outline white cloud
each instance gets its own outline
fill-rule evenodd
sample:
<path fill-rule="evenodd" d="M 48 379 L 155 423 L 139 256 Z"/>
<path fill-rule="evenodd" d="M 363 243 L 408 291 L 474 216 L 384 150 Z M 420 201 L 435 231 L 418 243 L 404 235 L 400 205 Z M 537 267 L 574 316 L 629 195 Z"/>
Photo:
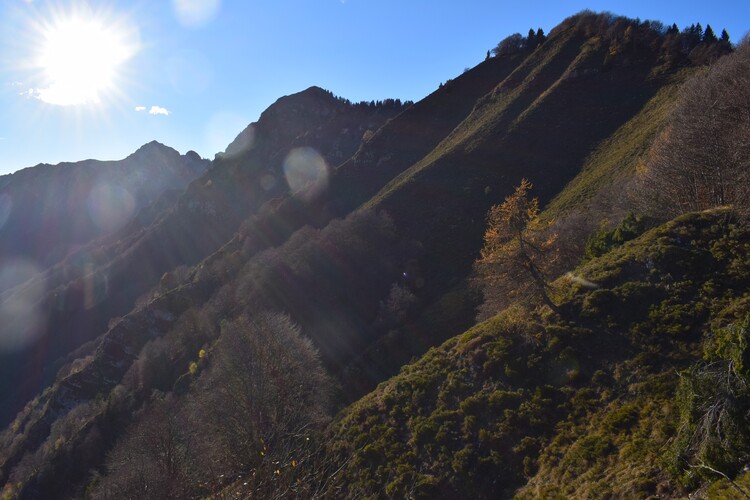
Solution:
<path fill-rule="evenodd" d="M 149 114 L 154 115 L 163 115 L 168 116 L 170 113 L 170 111 L 163 107 L 153 105 L 149 110 Z"/>
<path fill-rule="evenodd" d="M 85 93 L 70 86 L 63 86 L 55 83 L 46 88 L 30 88 L 27 90 L 19 93 L 19 95 L 29 98 L 34 98 L 46 103 L 51 104 L 65 106 L 73 106 L 91 103 L 98 103 L 99 99 L 98 95 L 86 95 Z"/>
<path fill-rule="evenodd" d="M 146 110 L 146 107 L 144 106 L 137 106 L 134 108 L 136 112 L 141 112 Z"/>

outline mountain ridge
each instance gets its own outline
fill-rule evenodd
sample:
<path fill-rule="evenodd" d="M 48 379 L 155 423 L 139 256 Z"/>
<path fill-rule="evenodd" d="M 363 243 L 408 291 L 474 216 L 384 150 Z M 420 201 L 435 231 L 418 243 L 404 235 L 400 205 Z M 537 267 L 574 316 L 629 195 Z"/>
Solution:
<path fill-rule="evenodd" d="M 670 403 L 680 381 L 674 373 L 700 362 L 699 342 L 740 319 L 747 300 L 747 232 L 730 208 L 691 213 L 663 225 L 616 212 L 610 192 L 630 186 L 637 168 L 669 121 L 674 100 L 705 54 L 727 48 L 685 45 L 678 58 L 672 51 L 680 36 L 653 23 L 585 12 L 564 21 L 544 41 L 486 60 L 416 103 L 351 103 L 317 87 L 281 98 L 243 131 L 181 195 L 171 194 L 108 242 L 89 284 L 106 275 L 111 288 L 137 287 L 102 300 L 98 324 L 58 353 L 68 357 L 42 393 L 26 405 L 0 437 L 0 477 L 7 495 L 29 498 L 42 496 L 139 497 L 158 491 L 177 496 L 270 496 L 283 490 L 302 497 L 487 497 L 683 495 L 706 479 L 685 479 L 660 466 L 661 450 L 675 431 L 680 409 Z M 472 269 L 481 250 L 487 210 L 511 194 L 522 178 L 531 178 L 549 226 L 570 253 L 559 265 L 574 271 L 550 284 L 554 310 L 528 299 L 477 323 L 475 313 L 482 301 Z M 247 360 L 232 358 L 231 338 L 261 319 L 292 336 L 304 334 L 303 351 L 289 354 L 284 366 L 265 358 L 262 346 Z M 332 379 L 320 388 L 320 405 L 331 394 L 332 407 L 286 413 L 275 390 L 285 395 L 296 355 L 311 356 Z M 241 440 L 226 420 L 244 418 Z M 296 164 L 306 171 L 293 183 L 286 175 Z M 148 276 L 133 284 L 133 268 Z M 59 267 L 57 280 L 76 276 Z"/>

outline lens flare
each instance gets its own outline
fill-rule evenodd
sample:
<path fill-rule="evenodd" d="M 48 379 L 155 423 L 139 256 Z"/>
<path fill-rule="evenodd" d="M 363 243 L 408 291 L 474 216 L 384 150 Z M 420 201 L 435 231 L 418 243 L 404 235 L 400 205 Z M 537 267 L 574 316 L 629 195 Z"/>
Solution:
<path fill-rule="evenodd" d="M 283 168 L 286 180 L 293 195 L 305 201 L 310 201 L 321 195 L 328 188 L 329 174 L 329 169 L 325 161 L 317 151 L 309 147 L 293 149 L 286 157 L 283 164 Z"/>
<path fill-rule="evenodd" d="M 12 205 L 13 205 L 11 197 L 5 193 L 0 193 L 0 230 L 4 226 L 8 219 L 12 210 Z"/>
<path fill-rule="evenodd" d="M 86 204 L 89 216 L 93 222 L 102 233 L 110 233 L 119 229 L 132 219 L 135 209 L 135 201 L 128 191 L 121 186 L 115 185 L 100 184 L 94 187 L 89 194 Z"/>
<path fill-rule="evenodd" d="M 207 24 L 217 15 L 221 4 L 220 0 L 173 0 L 173 6 L 176 15 L 179 21 L 183 26 L 190 27 L 195 27 Z"/>
<path fill-rule="evenodd" d="M 17 284 L 12 290 L 5 294 L 0 302 L 0 352 L 20 349 L 34 341 L 43 332 L 46 322 L 46 317 L 42 312 L 40 304 L 45 291 L 41 280 L 33 279 L 39 275 L 40 271 L 32 262 L 25 260 L 13 260 L 4 264 L 0 269 L 0 289 L 6 288 L 5 284 L 11 286 Z"/>
<path fill-rule="evenodd" d="M 185 96 L 195 96 L 201 94 L 207 90 L 214 79 L 212 65 L 209 59 L 205 55 L 197 51 L 187 50 L 178 53 L 169 59 L 165 66 L 165 70 L 173 89 L 178 93 Z"/>
<path fill-rule="evenodd" d="M 259 182 L 262 188 L 266 191 L 271 191 L 276 187 L 277 183 L 276 177 L 269 173 L 262 176 Z"/>

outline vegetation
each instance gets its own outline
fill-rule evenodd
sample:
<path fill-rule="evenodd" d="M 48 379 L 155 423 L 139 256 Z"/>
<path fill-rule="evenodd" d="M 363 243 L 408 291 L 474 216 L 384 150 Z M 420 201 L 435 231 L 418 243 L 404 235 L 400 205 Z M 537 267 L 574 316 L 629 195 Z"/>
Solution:
<path fill-rule="evenodd" d="M 536 31 L 530 28 L 528 36 L 524 37 L 519 33 L 512 34 L 501 41 L 491 51 L 496 57 L 509 56 L 527 50 L 533 50 L 540 45 L 546 40 L 543 30 L 540 28 Z"/>
<path fill-rule="evenodd" d="M 702 358 L 695 344 L 712 325 L 735 321 L 739 306 L 747 300 L 748 270 L 746 260 L 750 235 L 727 220 L 727 212 L 693 214 L 649 232 L 574 271 L 595 287 L 561 279 L 565 292 L 559 307 L 576 321 L 513 307 L 432 351 L 341 414 L 332 426 L 334 450 L 342 455 L 353 454 L 340 481 L 344 494 L 429 496 L 437 491 L 449 497 L 467 494 L 480 497 L 511 496 L 517 487 L 522 498 L 559 495 L 571 497 L 681 495 L 682 486 L 665 480 L 663 469 L 671 454 L 666 451 L 681 425 L 680 411 L 673 398 L 682 380 L 674 367 L 688 367 Z M 721 248 L 743 249 L 740 254 L 726 255 Z"/>
<path fill-rule="evenodd" d="M 148 210 L 137 223 L 97 249 L 96 270 L 76 285 L 60 267 L 44 278 L 61 286 L 44 303 L 66 319 L 71 296 L 92 297 L 108 283 L 107 295 L 60 328 L 65 342 L 71 326 L 96 318 L 78 340 L 105 332 L 54 366 L 55 375 L 0 435 L 0 481 L 2 498 L 257 498 L 681 498 L 690 495 L 729 498 L 750 493 L 749 371 L 750 231 L 745 218 L 746 151 L 747 47 L 733 53 L 728 34 L 695 24 L 687 29 L 583 11 L 546 34 L 539 30 L 503 39 L 491 56 L 415 104 L 391 100 L 354 104 L 318 87 L 278 100 L 186 192 Z M 328 186 L 315 198 L 299 199 L 285 187 L 280 166 L 290 149 L 314 147 L 330 168 Z M 130 284 L 135 262 L 145 276 Z M 704 107 L 690 110 L 682 94 Z"/>
<path fill-rule="evenodd" d="M 750 459 L 750 437 L 747 433 L 750 395 L 750 319 L 719 329 L 714 338 L 708 339 L 704 351 L 704 361 L 699 362 L 682 372 L 677 393 L 677 400 L 680 416 L 679 432 L 673 446 L 673 469 L 689 484 L 701 475 L 710 479 L 720 476 L 727 479 L 734 488 L 745 496 L 750 494 L 731 480 Z"/>
<path fill-rule="evenodd" d="M 539 218 L 539 204 L 537 198 L 528 199 L 528 192 L 533 186 L 524 178 L 512 195 L 508 196 L 502 204 L 492 207 L 488 214 L 488 227 L 484 237 L 485 243 L 476 267 L 483 283 L 485 302 L 483 307 L 497 310 L 513 302 L 533 302 L 535 297 L 541 298 L 546 305 L 557 312 L 557 308 L 549 294 L 551 275 L 558 261 L 556 242 L 556 235 L 548 231 L 549 224 L 541 222 Z"/>
<path fill-rule="evenodd" d="M 316 439 L 321 427 L 327 422 L 330 382 L 309 339 L 302 337 L 299 329 L 286 315 L 262 314 L 253 318 L 242 316 L 224 325 L 202 374 L 187 399 L 155 397 L 146 412 L 109 453 L 105 475 L 96 478 L 90 489 L 91 498 L 177 498 L 214 492 L 234 478 L 244 478 L 242 493 L 267 497 L 289 495 L 312 496 L 316 470 Z"/>
<path fill-rule="evenodd" d="M 747 138 L 750 130 L 750 117 L 748 105 L 750 101 L 750 46 L 744 45 L 733 54 L 722 59 L 703 74 L 697 75 L 683 87 L 680 99 L 667 127 L 653 145 L 644 168 L 640 169 L 637 195 L 651 212 L 669 217 L 688 212 L 732 204 L 743 211 L 747 210 L 750 144 Z"/>

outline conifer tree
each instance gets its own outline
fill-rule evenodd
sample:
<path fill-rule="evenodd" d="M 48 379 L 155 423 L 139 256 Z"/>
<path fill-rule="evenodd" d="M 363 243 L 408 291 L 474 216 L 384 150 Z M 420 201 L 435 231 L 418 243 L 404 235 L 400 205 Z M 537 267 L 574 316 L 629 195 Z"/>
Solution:
<path fill-rule="evenodd" d="M 550 296 L 550 276 L 559 259 L 556 246 L 556 235 L 549 232 L 549 223 L 542 222 L 539 217 L 539 203 L 537 198 L 529 199 L 528 194 L 533 185 L 524 178 L 513 194 L 509 195 L 502 204 L 492 207 L 488 214 L 488 226 L 484 237 L 485 243 L 476 266 L 484 286 L 485 308 L 496 310 L 509 303 L 509 299 L 533 300 L 539 298 L 556 313 L 558 309 Z"/>
<path fill-rule="evenodd" d="M 711 24 L 707 24 L 703 37 L 702 41 L 709 44 L 712 43 L 717 42 L 718 40 L 713 30 L 710 25 Z"/>

